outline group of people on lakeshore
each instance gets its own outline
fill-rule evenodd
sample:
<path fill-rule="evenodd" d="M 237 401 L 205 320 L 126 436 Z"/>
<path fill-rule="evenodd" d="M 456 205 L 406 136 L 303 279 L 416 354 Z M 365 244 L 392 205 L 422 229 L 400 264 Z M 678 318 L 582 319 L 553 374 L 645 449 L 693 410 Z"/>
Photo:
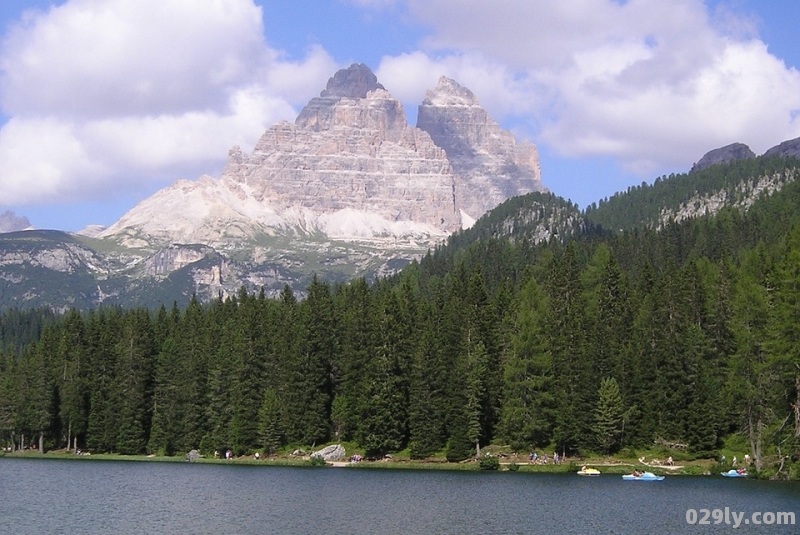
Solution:
<path fill-rule="evenodd" d="M 233 459 L 233 454 L 232 450 L 228 449 L 225 453 L 224 455 L 224 459 L 229 460 Z M 219 459 L 220 457 L 220 453 L 217 449 L 214 453 L 214 457 L 215 459 Z M 257 453 L 255 459 L 259 459 L 258 455 Z"/>
<path fill-rule="evenodd" d="M 535 464 L 548 464 L 550 459 L 546 453 L 543 453 L 541 457 L 535 452 L 531 452 L 529 455 L 529 462 Z M 554 452 L 552 458 L 553 464 L 561 464 L 562 459 L 557 452 Z"/>
<path fill-rule="evenodd" d="M 744 454 L 743 461 L 745 466 L 749 466 L 751 462 L 751 458 L 749 454 Z M 738 465 L 738 458 L 735 454 L 731 462 L 731 466 L 735 469 Z M 720 458 L 720 464 L 725 465 L 727 461 L 726 455 L 722 454 Z"/>

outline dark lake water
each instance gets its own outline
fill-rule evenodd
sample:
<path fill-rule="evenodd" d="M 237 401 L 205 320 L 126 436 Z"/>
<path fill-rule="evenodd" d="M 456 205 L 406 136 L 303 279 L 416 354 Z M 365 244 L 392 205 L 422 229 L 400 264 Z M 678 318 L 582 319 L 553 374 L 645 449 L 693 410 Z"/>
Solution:
<path fill-rule="evenodd" d="M 743 524 L 754 513 L 763 513 L 758 519 L 778 521 L 767 513 L 793 512 L 800 517 L 800 484 L 722 478 L 669 476 L 662 482 L 624 482 L 620 476 L 606 475 L 587 479 L 576 475 L 348 469 L 344 468 L 303 468 L 102 461 L 36 460 L 0 458 L 0 532 L 11 534 L 287 534 L 365 534 L 453 535 L 474 534 L 597 534 L 800 533 L 800 525 Z M 697 521 L 703 520 L 701 509 L 709 509 L 708 525 L 687 524 L 687 509 L 698 511 Z M 730 512 L 744 512 L 739 529 L 725 522 L 722 513 L 727 506 Z M 719 509 L 720 524 L 714 525 L 713 509 Z"/>

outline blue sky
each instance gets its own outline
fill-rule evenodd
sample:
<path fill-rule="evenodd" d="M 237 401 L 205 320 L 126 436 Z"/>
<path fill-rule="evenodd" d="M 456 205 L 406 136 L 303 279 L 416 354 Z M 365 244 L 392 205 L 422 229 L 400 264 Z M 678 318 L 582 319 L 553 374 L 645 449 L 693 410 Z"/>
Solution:
<path fill-rule="evenodd" d="M 402 103 L 413 125 L 417 106 L 442 74 L 469 88 L 499 124 L 539 146 L 544 186 L 581 206 L 665 174 L 685 171 L 707 151 L 732 142 L 745 142 L 758 154 L 784 140 L 800 137 L 800 51 L 796 30 L 800 25 L 800 2 L 771 0 L 569 0 L 341 0 L 300 2 L 265 0 L 3 0 L 0 13 L 0 208 L 29 218 L 35 227 L 76 231 L 89 224 L 110 225 L 141 200 L 178 179 L 220 174 L 229 148 L 236 144 L 249 152 L 264 129 L 281 120 L 292 120 L 309 99 L 316 96 L 336 70 L 357 61 L 369 64 L 382 84 Z"/>

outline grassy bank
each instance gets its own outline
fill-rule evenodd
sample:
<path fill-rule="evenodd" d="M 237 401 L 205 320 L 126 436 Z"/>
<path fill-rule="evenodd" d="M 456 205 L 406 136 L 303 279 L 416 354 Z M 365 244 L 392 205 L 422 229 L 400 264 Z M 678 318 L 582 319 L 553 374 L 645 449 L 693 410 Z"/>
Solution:
<path fill-rule="evenodd" d="M 488 451 L 490 455 L 496 456 L 499 460 L 498 470 L 528 473 L 575 473 L 583 466 L 597 468 L 601 473 L 618 475 L 630 473 L 634 470 L 647 470 L 660 475 L 715 475 L 725 469 L 713 460 L 703 459 L 677 462 L 671 467 L 648 463 L 646 455 L 643 463 L 638 458 L 616 457 L 597 457 L 569 458 L 559 464 L 531 463 L 527 456 Z M 442 458 L 433 458 L 425 460 L 413 460 L 401 452 L 388 458 L 354 463 L 345 462 L 329 463 L 327 465 L 355 469 L 373 469 L 479 471 L 481 467 L 477 459 L 456 463 L 447 462 Z M 5 453 L 4 459 L 56 459 L 78 461 L 178 462 L 187 462 L 185 455 L 168 456 L 103 454 L 78 455 L 62 450 L 41 454 L 37 451 Z M 196 464 L 224 464 L 262 466 L 311 466 L 309 455 L 292 455 L 288 452 L 257 459 L 252 455 L 235 457 L 229 460 L 211 457 L 201 457 L 192 461 Z"/>

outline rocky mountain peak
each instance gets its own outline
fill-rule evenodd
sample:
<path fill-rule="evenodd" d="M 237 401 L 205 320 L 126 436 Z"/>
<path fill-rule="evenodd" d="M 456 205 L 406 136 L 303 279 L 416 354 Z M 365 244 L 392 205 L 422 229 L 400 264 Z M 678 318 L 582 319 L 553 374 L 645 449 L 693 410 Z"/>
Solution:
<path fill-rule="evenodd" d="M 14 212 L 7 210 L 0 214 L 0 233 L 11 232 L 27 229 L 31 227 L 30 221 L 24 216 L 17 216 Z"/>
<path fill-rule="evenodd" d="M 306 266 L 323 265 L 332 272 L 351 268 L 353 277 L 379 262 L 406 260 L 425 251 L 456 230 L 469 226 L 488 210 L 512 196 L 542 190 L 536 147 L 529 143 L 517 144 L 513 135 L 499 126 L 479 104 L 472 91 L 443 76 L 420 108 L 418 127 L 409 125 L 401 102 L 393 98 L 365 64 L 354 64 L 332 75 L 325 89 L 302 109 L 294 123 L 284 121 L 267 128 L 250 154 L 237 146 L 229 151 L 227 164 L 219 178 L 205 177 L 195 181 L 179 181 L 148 198 L 99 235 L 132 250 L 157 252 L 177 245 L 190 251 L 181 259 L 172 254 L 129 261 L 151 276 L 162 276 L 208 255 L 208 248 L 232 260 L 216 264 L 219 273 L 194 279 L 197 284 L 235 288 L 244 282 L 280 289 L 288 277 L 284 272 L 300 273 Z M 305 261 L 306 253 L 317 259 Z"/>
<path fill-rule="evenodd" d="M 695 172 L 715 165 L 727 163 L 734 161 L 748 159 L 756 157 L 755 153 L 745 144 L 741 143 L 734 143 L 712 150 L 707 153 L 691 168 L 690 172 Z"/>
<path fill-rule="evenodd" d="M 478 101 L 472 91 L 467 88 L 462 86 L 455 81 L 445 76 L 441 76 L 438 81 L 436 88 L 426 91 L 426 97 L 423 101 L 423 106 L 479 106 Z"/>
<path fill-rule="evenodd" d="M 764 156 L 771 157 L 791 157 L 800 158 L 800 138 L 797 138 L 785 141 L 776 146 L 771 148 L 765 152 Z"/>
<path fill-rule="evenodd" d="M 385 87 L 379 83 L 375 75 L 368 66 L 362 63 L 354 64 L 347 68 L 339 70 L 328 80 L 326 88 L 320 93 L 320 97 L 347 98 L 365 98 L 369 92 L 379 89 L 385 89 Z"/>
<path fill-rule="evenodd" d="M 537 191 L 547 191 L 542 185 L 538 151 L 534 145 L 527 142 L 517 143 L 513 133 L 502 129 L 499 125 L 478 102 L 473 93 L 453 80 L 442 75 L 435 89 L 428 91 L 424 100 L 418 109 L 417 128 L 427 132 L 436 145 L 444 149 L 452 166 L 455 177 L 454 189 L 457 205 L 467 215 L 476 218 L 511 197 Z"/>
<path fill-rule="evenodd" d="M 301 111 L 294 123 L 301 128 L 318 131 L 327 130 L 336 126 L 364 128 L 368 125 L 385 124 L 388 130 L 397 132 L 406 127 L 406 118 L 400 102 L 395 100 L 378 81 L 373 72 L 365 64 L 354 64 L 346 69 L 342 69 L 329 79 L 325 90 L 320 93 L 320 97 L 313 98 Z"/>

